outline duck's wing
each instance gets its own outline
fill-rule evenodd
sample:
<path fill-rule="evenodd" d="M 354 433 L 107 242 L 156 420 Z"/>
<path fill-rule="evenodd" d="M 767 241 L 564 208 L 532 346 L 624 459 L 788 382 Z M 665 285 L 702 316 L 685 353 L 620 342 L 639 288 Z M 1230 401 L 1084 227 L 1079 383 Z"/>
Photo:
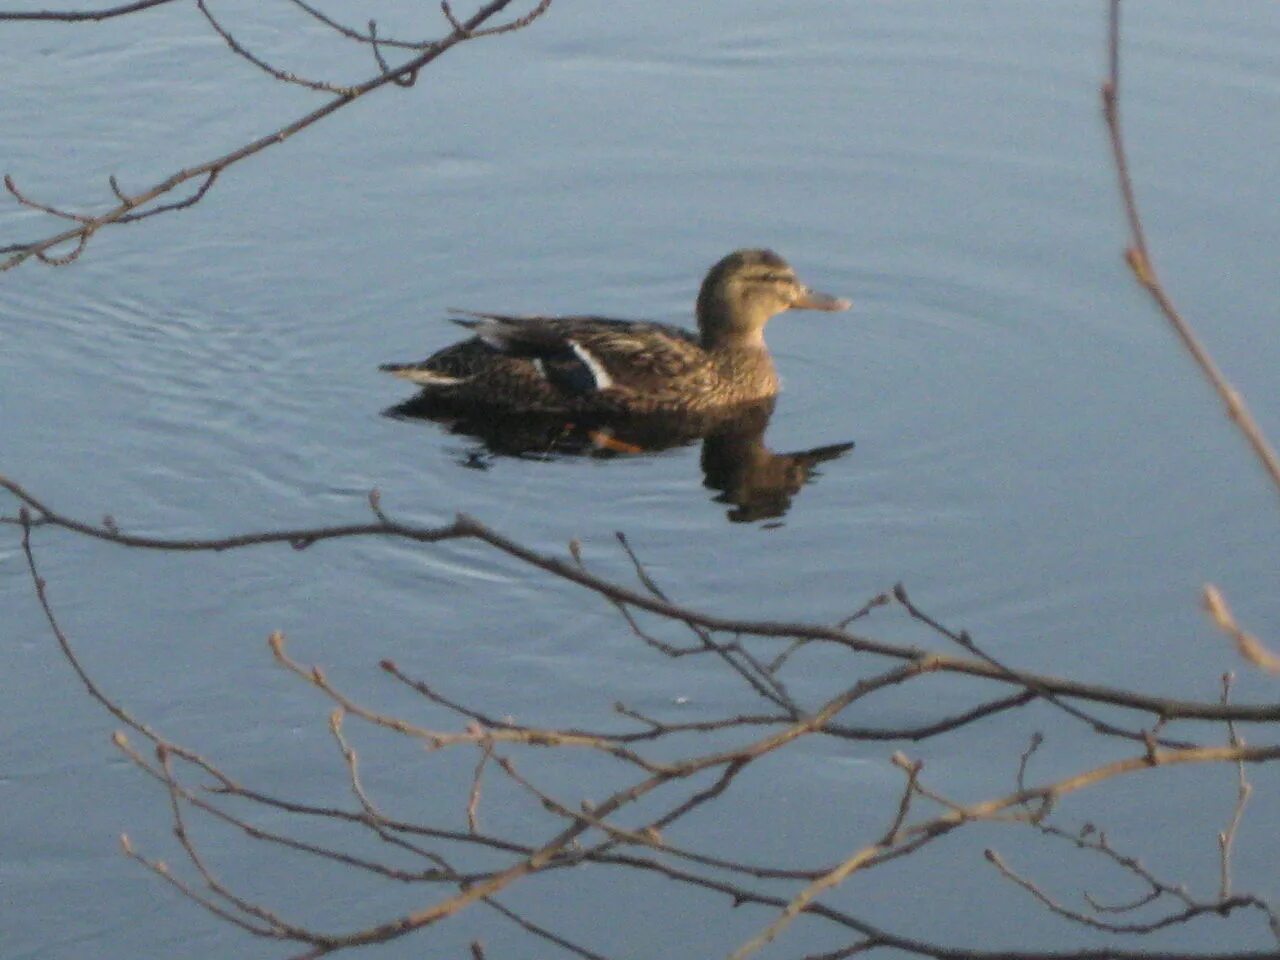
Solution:
<path fill-rule="evenodd" d="M 649 393 L 668 387 L 673 381 L 685 379 L 706 367 L 705 353 L 689 332 L 662 324 L 630 321 L 594 316 L 550 317 L 519 317 L 507 315 L 453 311 L 468 318 L 453 321 L 473 331 L 484 344 L 497 352 L 531 359 L 550 383 L 574 396 L 610 389 Z"/>

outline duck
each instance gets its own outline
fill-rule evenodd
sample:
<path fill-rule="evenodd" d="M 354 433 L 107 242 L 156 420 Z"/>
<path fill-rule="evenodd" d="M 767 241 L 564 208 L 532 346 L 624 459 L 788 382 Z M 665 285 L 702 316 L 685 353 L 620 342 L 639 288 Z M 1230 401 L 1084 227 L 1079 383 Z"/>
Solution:
<path fill-rule="evenodd" d="M 781 256 L 769 249 L 740 249 L 720 259 L 704 277 L 696 302 L 697 332 L 661 323 L 590 316 L 518 316 L 451 309 L 452 320 L 474 334 L 417 362 L 382 364 L 379 369 L 421 387 L 421 399 L 450 407 L 488 409 L 507 414 L 627 416 L 701 414 L 759 402 L 777 395 L 780 381 L 762 334 L 770 318 L 789 310 L 845 311 L 852 302 L 809 289 Z"/>

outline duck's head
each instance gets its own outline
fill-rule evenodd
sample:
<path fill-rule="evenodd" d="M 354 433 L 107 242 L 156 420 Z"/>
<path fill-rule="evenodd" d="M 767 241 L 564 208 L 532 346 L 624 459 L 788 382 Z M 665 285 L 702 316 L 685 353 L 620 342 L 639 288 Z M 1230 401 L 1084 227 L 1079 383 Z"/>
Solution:
<path fill-rule="evenodd" d="M 771 317 L 790 309 L 845 310 L 852 306 L 849 301 L 813 291 L 798 280 L 792 268 L 778 254 L 766 249 L 744 249 L 730 254 L 713 266 L 704 280 L 697 301 L 697 316 L 703 343 L 708 348 L 729 345 L 762 345 L 762 329 Z"/>

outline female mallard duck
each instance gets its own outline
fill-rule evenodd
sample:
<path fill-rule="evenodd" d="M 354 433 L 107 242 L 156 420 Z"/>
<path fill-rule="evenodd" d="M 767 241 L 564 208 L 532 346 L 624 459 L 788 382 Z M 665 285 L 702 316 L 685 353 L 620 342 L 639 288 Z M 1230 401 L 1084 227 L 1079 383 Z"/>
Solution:
<path fill-rule="evenodd" d="M 698 334 L 664 324 L 615 320 L 591 316 L 521 318 L 461 311 L 474 319 L 454 321 L 475 331 L 476 336 L 444 349 L 418 363 L 382 365 L 381 369 L 420 385 L 426 397 L 449 405 L 497 408 L 513 412 L 617 415 L 711 411 L 772 397 L 778 390 L 779 381 L 762 335 L 768 319 L 788 309 L 846 310 L 851 302 L 814 292 L 798 281 L 790 265 L 770 250 L 740 250 L 719 261 L 707 274 L 697 300 Z"/>

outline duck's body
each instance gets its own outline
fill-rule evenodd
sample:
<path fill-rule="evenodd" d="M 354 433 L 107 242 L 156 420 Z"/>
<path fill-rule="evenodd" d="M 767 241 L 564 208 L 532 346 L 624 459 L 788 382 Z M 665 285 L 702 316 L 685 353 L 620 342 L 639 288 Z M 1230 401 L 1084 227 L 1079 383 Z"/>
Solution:
<path fill-rule="evenodd" d="M 759 401 L 777 393 L 778 379 L 771 359 L 764 347 L 706 350 L 690 332 L 668 325 L 593 317 L 517 318 L 487 314 L 474 322 L 479 335 L 445 348 L 424 361 L 406 366 L 387 365 L 382 368 L 417 383 L 435 399 L 494 406 L 531 413 L 618 413 L 692 412 Z"/>
<path fill-rule="evenodd" d="M 698 334 L 665 324 L 617 320 L 593 316 L 520 318 L 494 314 L 469 314 L 473 319 L 456 321 L 474 330 L 477 336 L 446 348 L 418 363 L 384 365 L 381 369 L 420 385 L 431 398 L 458 405 L 492 407 L 514 412 L 619 415 L 657 413 L 695 413 L 757 402 L 777 394 L 779 380 L 762 335 L 767 319 L 789 308 L 846 310 L 850 303 L 812 292 L 800 284 L 785 261 L 770 251 L 748 249 L 723 258 L 708 274 L 698 298 Z"/>

